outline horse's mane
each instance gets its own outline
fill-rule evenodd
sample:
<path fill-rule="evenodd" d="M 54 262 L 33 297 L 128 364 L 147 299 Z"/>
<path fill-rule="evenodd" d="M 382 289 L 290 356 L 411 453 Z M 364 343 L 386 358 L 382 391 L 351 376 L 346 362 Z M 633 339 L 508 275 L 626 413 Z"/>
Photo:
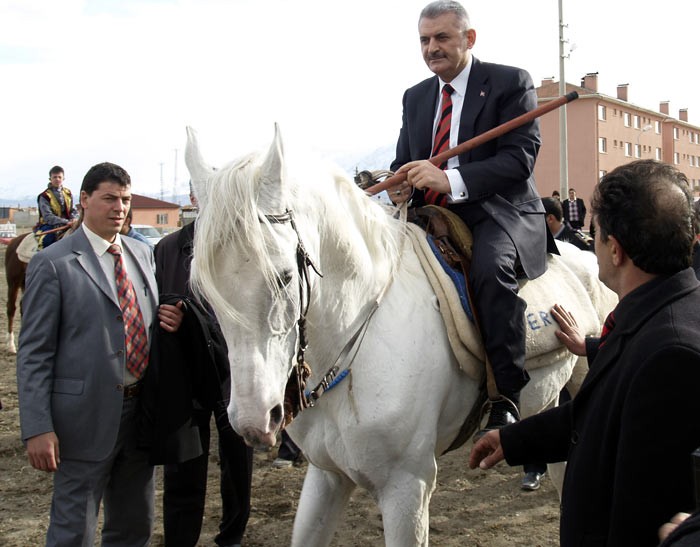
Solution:
<path fill-rule="evenodd" d="M 194 290 L 230 319 L 245 325 L 245 319 L 240 311 L 233 308 L 216 286 L 222 282 L 219 266 L 222 254 L 236 247 L 252 260 L 256 260 L 270 290 L 277 293 L 283 292 L 270 253 L 270 245 L 276 240 L 274 230 L 262 211 L 269 212 L 269 207 L 261 208 L 260 203 L 266 203 L 269 196 L 261 195 L 260 172 L 263 156 L 257 152 L 246 156 L 213 173 L 207 182 L 206 199 L 198 218 L 195 236 L 195 256 L 191 282 Z M 317 233 L 338 243 L 348 255 L 348 260 L 362 271 L 358 281 L 360 294 L 373 295 L 380 280 L 392 275 L 399 263 L 404 225 L 392 218 L 392 211 L 371 200 L 339 169 L 321 161 L 313 166 L 305 165 L 302 177 L 296 177 L 294 171 L 286 178 L 284 186 L 286 195 L 280 197 L 285 206 L 274 213 L 283 213 L 286 205 L 298 220 L 307 217 L 317 222 Z M 321 258 L 311 256 L 315 262 Z"/>

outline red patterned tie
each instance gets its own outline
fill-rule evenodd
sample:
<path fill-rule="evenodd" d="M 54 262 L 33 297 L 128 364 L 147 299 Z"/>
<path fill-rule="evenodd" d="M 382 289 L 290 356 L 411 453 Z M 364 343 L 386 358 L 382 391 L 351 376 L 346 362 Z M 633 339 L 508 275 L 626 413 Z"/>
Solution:
<path fill-rule="evenodd" d="M 451 96 L 454 90 L 449 84 L 445 84 L 442 90 L 442 102 L 440 119 L 437 126 L 431 158 L 443 152 L 449 148 L 450 135 L 452 112 L 452 101 Z M 430 189 L 425 190 L 425 199 L 426 203 L 442 206 L 446 206 L 447 200 L 447 196 Z M 447 162 L 443 162 L 439 167 L 444 170 L 447 166 Z"/>
<path fill-rule="evenodd" d="M 122 251 L 119 245 L 112 244 L 107 251 L 114 256 L 115 276 L 119 301 L 123 317 L 125 330 L 127 359 L 126 364 L 127 369 L 137 380 L 141 378 L 148 364 L 147 338 L 142 316 L 133 286 L 125 270 L 122 255 Z"/>
<path fill-rule="evenodd" d="M 599 348 L 603 346 L 611 332 L 615 326 L 615 319 L 613 313 L 615 312 L 610 312 L 606 319 L 604 323 L 599 341 Z"/>

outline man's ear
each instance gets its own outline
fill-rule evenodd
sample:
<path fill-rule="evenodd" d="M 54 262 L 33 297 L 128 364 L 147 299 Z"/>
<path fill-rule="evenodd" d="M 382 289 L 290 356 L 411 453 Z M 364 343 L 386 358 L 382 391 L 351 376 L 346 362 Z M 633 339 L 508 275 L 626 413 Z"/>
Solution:
<path fill-rule="evenodd" d="M 613 236 L 611 234 L 608 238 L 608 243 L 610 248 L 611 258 L 612 264 L 617 267 L 621 266 L 628 257 L 624 250 L 617 239 Z"/>

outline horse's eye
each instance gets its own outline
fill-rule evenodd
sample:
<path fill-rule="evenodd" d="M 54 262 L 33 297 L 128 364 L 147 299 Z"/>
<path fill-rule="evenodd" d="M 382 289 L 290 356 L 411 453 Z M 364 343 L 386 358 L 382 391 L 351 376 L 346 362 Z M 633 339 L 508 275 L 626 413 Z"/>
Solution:
<path fill-rule="evenodd" d="M 284 288 L 285 287 L 291 282 L 292 278 L 292 273 L 289 269 L 285 271 L 280 273 L 277 277 L 277 283 L 280 288 Z"/>

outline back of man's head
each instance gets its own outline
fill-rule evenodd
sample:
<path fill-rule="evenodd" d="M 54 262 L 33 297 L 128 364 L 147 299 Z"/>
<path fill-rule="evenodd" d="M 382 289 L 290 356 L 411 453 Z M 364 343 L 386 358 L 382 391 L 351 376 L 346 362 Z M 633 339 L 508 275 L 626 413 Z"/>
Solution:
<path fill-rule="evenodd" d="M 614 236 L 636 267 L 650 274 L 672 274 L 691 266 L 691 251 L 695 236 L 692 207 L 692 201 L 686 176 L 674 167 L 654 160 L 640 160 L 618 167 L 605 175 L 597 186 L 592 201 L 593 213 L 597 224 L 601 241 L 606 242 L 609 236 Z"/>
<path fill-rule="evenodd" d="M 563 217 L 563 210 L 560 201 L 554 198 L 546 197 L 541 199 L 547 215 L 552 214 L 557 221 L 561 222 Z"/>

